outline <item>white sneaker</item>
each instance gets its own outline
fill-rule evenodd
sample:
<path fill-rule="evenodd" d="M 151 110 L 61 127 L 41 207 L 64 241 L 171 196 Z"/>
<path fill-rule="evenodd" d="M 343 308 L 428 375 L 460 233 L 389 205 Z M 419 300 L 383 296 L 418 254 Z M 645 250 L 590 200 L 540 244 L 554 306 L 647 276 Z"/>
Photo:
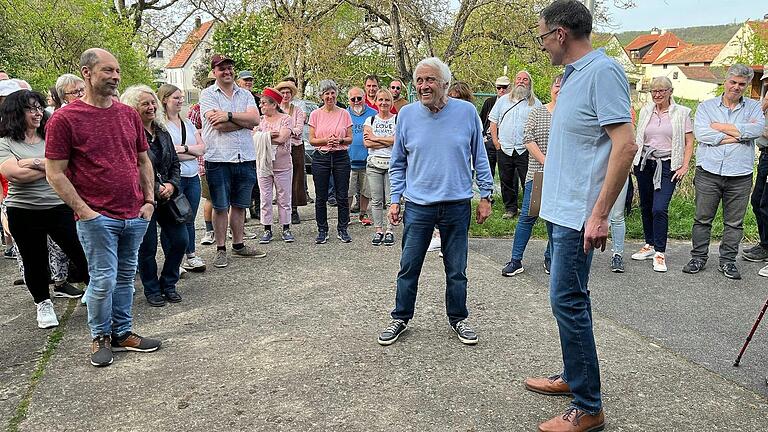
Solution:
<path fill-rule="evenodd" d="M 36 304 L 37 308 L 37 320 L 39 328 L 44 329 L 55 327 L 59 325 L 54 309 L 52 301 L 48 299 Z"/>
<path fill-rule="evenodd" d="M 244 229 L 243 238 L 244 240 L 251 239 L 255 239 L 261 236 L 258 233 L 254 232 L 249 232 L 245 230 Z M 229 229 L 227 235 L 229 239 L 233 238 L 231 229 Z"/>
<path fill-rule="evenodd" d="M 635 253 L 630 257 L 634 260 L 644 260 L 649 259 L 654 257 L 655 251 L 654 247 L 646 243 L 638 252 Z"/>
<path fill-rule="evenodd" d="M 186 270 L 194 272 L 202 272 L 206 270 L 206 266 L 203 260 L 198 256 L 189 257 L 183 262 L 182 267 Z"/>
<path fill-rule="evenodd" d="M 653 270 L 657 272 L 666 272 L 667 270 L 667 266 L 665 260 L 665 254 L 661 252 L 656 252 L 653 259 Z"/>
<path fill-rule="evenodd" d="M 180 278 L 184 277 L 184 276 L 187 272 L 187 270 L 182 266 L 180 266 L 179 269 L 179 276 Z"/>
<path fill-rule="evenodd" d="M 768 265 L 766 265 L 758 271 L 758 275 L 765 277 L 768 277 Z"/>
<path fill-rule="evenodd" d="M 210 245 L 214 244 L 215 240 L 215 238 L 214 231 L 206 231 L 206 232 L 202 239 L 201 240 L 200 244 L 203 245 Z"/>
<path fill-rule="evenodd" d="M 429 252 L 437 251 L 441 249 L 441 241 L 440 237 L 433 237 L 430 242 L 429 246 L 427 250 Z"/>

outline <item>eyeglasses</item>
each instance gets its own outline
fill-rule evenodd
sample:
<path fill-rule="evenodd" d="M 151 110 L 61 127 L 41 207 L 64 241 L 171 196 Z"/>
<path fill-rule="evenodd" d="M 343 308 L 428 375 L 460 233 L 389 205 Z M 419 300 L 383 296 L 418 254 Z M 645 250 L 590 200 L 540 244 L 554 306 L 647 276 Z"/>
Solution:
<path fill-rule="evenodd" d="M 654 94 L 663 94 L 670 90 L 668 87 L 667 89 L 665 89 L 651 90 L 651 93 Z"/>
<path fill-rule="evenodd" d="M 496 88 L 497 90 L 501 90 L 503 89 L 505 90 L 510 86 L 506 85 L 497 85 Z"/>
<path fill-rule="evenodd" d="M 355 96 L 357 97 L 351 97 L 348 99 L 352 102 L 359 102 L 363 100 L 363 97 L 359 96 Z"/>
<path fill-rule="evenodd" d="M 45 110 L 44 109 L 42 106 L 38 105 L 33 105 L 35 106 L 26 106 L 25 108 L 25 112 L 32 114 L 37 113 L 41 113 Z"/>
<path fill-rule="evenodd" d="M 550 31 L 535 37 L 535 41 L 541 46 L 543 46 L 543 41 L 545 37 L 553 33 L 559 29 L 559 27 L 556 28 L 551 30 Z"/>
<path fill-rule="evenodd" d="M 83 96 L 85 93 L 85 89 L 83 88 L 82 88 L 67 92 L 63 93 L 66 95 L 72 95 Z"/>
<path fill-rule="evenodd" d="M 390 86 L 390 89 L 395 90 L 399 90 L 402 88 L 399 86 Z"/>

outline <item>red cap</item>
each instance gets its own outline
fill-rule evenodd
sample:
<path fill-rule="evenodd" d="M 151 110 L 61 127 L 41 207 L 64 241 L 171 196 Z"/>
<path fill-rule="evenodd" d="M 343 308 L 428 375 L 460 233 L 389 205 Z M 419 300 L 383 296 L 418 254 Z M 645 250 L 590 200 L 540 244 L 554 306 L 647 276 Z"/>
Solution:
<path fill-rule="evenodd" d="M 282 103 L 282 96 L 279 92 L 274 89 L 267 87 L 262 91 L 262 96 L 266 96 L 272 99 L 279 105 Z"/>
<path fill-rule="evenodd" d="M 218 54 L 214 54 L 211 60 L 211 69 L 214 69 L 216 66 L 226 62 L 229 62 L 235 64 L 233 60 L 223 55 Z"/>

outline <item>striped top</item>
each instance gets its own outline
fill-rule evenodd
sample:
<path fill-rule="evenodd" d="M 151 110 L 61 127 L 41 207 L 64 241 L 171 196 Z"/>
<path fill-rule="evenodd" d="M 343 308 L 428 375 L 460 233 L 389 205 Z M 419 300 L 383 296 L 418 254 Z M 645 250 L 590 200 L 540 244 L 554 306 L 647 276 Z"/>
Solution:
<path fill-rule="evenodd" d="M 552 116 L 545 106 L 541 105 L 532 109 L 529 115 L 524 128 L 524 136 L 523 143 L 535 142 L 544 155 L 546 155 Z M 526 178 L 526 183 L 533 180 L 534 173 L 544 171 L 544 165 L 540 163 L 534 158 L 533 154 L 529 152 L 529 157 L 528 168 Z"/>

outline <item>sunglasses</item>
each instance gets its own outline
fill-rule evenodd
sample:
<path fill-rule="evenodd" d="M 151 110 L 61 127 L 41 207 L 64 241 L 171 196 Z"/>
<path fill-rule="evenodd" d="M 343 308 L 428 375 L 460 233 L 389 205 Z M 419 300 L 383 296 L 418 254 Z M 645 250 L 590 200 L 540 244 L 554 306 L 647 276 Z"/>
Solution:
<path fill-rule="evenodd" d="M 359 96 L 355 97 L 351 97 L 348 99 L 352 102 L 359 102 L 363 100 L 363 97 Z"/>
<path fill-rule="evenodd" d="M 508 85 L 497 85 L 496 88 L 497 90 L 506 89 L 508 88 Z"/>
<path fill-rule="evenodd" d="M 399 86 L 390 86 L 390 89 L 396 90 L 400 90 L 402 88 Z"/>

